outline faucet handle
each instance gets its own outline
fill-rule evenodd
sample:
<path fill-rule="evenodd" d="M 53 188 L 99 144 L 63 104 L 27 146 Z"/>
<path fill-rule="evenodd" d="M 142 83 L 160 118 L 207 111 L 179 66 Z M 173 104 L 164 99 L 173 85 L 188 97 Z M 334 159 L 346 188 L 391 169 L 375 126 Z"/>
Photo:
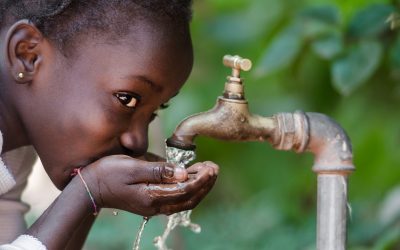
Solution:
<path fill-rule="evenodd" d="M 240 70 L 248 71 L 252 68 L 252 63 L 249 59 L 243 58 L 237 55 L 233 56 L 229 55 L 225 55 L 223 58 L 223 64 L 228 67 L 232 68 L 232 72 L 231 76 L 228 76 L 227 79 L 228 80 L 225 84 L 224 92 L 223 97 L 227 99 L 244 100 L 244 87 L 242 83 L 242 78 L 240 78 Z"/>
<path fill-rule="evenodd" d="M 230 55 L 225 55 L 223 58 L 223 64 L 228 67 L 232 68 L 232 76 L 235 77 L 240 77 L 240 70 L 248 71 L 250 70 L 252 66 L 252 62 L 248 59 L 247 58 L 243 58 L 237 55 L 234 56 Z"/>

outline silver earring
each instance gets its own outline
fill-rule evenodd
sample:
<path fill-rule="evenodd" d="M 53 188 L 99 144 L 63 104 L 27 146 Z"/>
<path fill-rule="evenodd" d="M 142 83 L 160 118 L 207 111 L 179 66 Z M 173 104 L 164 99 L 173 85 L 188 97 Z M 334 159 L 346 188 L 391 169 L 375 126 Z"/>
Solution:
<path fill-rule="evenodd" d="M 19 72 L 17 76 L 19 79 L 23 79 L 25 76 L 23 72 Z"/>

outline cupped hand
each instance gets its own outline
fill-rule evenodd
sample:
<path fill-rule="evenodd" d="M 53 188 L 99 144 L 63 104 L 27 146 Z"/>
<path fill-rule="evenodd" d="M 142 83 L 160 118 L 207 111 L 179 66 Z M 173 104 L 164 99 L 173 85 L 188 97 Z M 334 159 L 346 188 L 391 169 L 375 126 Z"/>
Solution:
<path fill-rule="evenodd" d="M 171 164 L 164 162 L 149 162 L 136 159 L 123 155 L 113 155 L 101 159 L 89 165 L 82 170 L 83 179 L 85 179 L 94 198 L 97 206 L 115 208 L 127 211 L 144 216 L 152 216 L 158 214 L 169 214 L 192 209 L 201 201 L 210 190 L 214 184 L 218 174 L 219 169 L 217 165 L 211 162 L 207 162 L 197 163 L 186 169 L 176 168 Z"/>

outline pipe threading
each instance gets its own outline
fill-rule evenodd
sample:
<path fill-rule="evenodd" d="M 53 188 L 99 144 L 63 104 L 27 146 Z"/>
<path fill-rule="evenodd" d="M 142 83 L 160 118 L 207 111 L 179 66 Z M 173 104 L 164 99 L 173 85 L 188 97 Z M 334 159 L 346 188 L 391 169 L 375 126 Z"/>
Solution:
<path fill-rule="evenodd" d="M 277 122 L 276 137 L 273 143 L 275 148 L 279 150 L 294 150 L 299 153 L 303 152 L 306 150 L 309 140 L 309 125 L 306 114 L 301 111 L 297 111 L 293 113 L 278 113 L 275 117 Z"/>

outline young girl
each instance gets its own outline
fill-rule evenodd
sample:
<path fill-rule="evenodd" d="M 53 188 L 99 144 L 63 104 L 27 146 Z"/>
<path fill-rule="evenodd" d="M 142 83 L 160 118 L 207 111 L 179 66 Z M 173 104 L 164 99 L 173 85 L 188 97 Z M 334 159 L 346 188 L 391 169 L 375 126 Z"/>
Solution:
<path fill-rule="evenodd" d="M 148 162 L 137 158 L 146 155 L 148 141 L 147 134 L 149 123 L 154 119 L 156 110 L 176 95 L 191 71 L 193 58 L 189 26 L 191 13 L 190 0 L 12 0 L 8 1 L 2 0 L 1 4 L 1 68 L 0 91 L 0 122 L 2 154 L 27 145 L 32 145 L 39 156 L 50 179 L 63 192 L 28 230 L 23 228 L 22 217 L 26 207 L 19 199 L 31 165 L 21 166 L 0 164 L 0 229 L 1 249 L 80 249 L 100 207 L 117 208 L 144 216 L 173 213 L 194 208 L 213 186 L 219 168 L 212 162 L 196 163 L 185 171 L 163 162 Z M 12 153 L 32 159 L 30 151 L 26 147 Z"/>

